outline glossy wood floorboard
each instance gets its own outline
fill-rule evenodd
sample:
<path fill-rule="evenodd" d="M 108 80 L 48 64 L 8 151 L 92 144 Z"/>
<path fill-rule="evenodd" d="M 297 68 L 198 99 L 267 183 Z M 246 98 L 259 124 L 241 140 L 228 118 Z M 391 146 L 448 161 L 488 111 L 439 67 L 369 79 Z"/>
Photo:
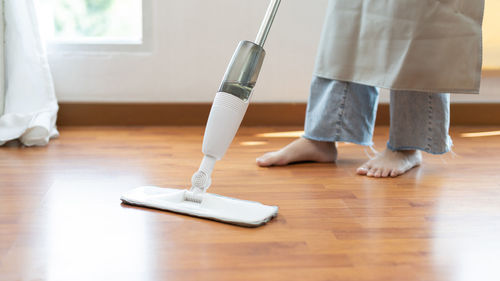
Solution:
<path fill-rule="evenodd" d="M 455 155 L 434 156 L 424 155 L 424 165 L 396 179 L 373 179 L 355 175 L 355 169 L 367 159 L 365 149 L 356 145 L 339 144 L 339 161 L 335 164 L 304 163 L 286 167 L 260 168 L 255 165 L 255 158 L 265 152 L 282 147 L 294 138 L 283 134 L 259 134 L 297 131 L 301 128 L 242 128 L 223 161 L 217 164 L 210 192 L 280 206 L 279 216 L 263 227 L 251 229 L 238 227 L 181 215 L 122 205 L 119 199 L 121 193 L 141 185 L 154 185 L 178 188 L 189 186 L 191 176 L 201 162 L 202 127 L 137 127 L 131 128 L 63 127 L 59 138 L 42 148 L 24 148 L 11 144 L 0 149 L 0 280 L 256 280 L 353 280 L 357 281 L 392 280 L 441 280 L 445 281 L 500 280 L 500 135 L 494 132 L 489 136 L 465 138 L 464 133 L 500 131 L 500 128 L 452 128 Z M 388 135 L 388 128 L 377 128 L 374 140 L 378 150 L 383 149 Z"/>

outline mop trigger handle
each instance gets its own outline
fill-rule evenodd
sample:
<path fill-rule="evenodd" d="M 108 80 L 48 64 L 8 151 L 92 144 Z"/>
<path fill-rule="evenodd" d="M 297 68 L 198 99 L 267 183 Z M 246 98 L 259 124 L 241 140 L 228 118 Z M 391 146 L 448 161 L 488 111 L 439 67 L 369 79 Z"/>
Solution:
<path fill-rule="evenodd" d="M 270 4 L 269 5 L 265 16 L 263 21 L 262 22 L 258 33 L 256 39 L 255 43 L 263 48 L 272 25 L 280 4 L 281 0 L 271 0 Z"/>

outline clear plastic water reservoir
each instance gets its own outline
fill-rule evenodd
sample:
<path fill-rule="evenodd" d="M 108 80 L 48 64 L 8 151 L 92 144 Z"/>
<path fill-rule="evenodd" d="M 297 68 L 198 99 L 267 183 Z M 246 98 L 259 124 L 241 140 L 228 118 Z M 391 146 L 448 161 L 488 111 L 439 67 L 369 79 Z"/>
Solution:
<path fill-rule="evenodd" d="M 218 92 L 223 92 L 231 94 L 245 101 L 249 100 L 253 89 L 256 83 L 265 55 L 265 51 L 261 46 L 249 41 L 241 41 L 238 46 L 232 58 Z"/>

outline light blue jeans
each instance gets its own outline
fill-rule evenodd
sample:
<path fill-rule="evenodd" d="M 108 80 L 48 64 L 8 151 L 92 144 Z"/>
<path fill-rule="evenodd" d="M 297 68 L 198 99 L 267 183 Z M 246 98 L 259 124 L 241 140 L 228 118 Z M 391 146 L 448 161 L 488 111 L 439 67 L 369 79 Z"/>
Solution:
<path fill-rule="evenodd" d="M 304 137 L 312 140 L 334 142 L 349 142 L 369 146 L 373 145 L 372 139 L 378 102 L 378 90 L 374 87 L 348 82 L 327 79 L 314 76 L 311 85 L 311 91 L 307 108 Z M 391 91 L 390 98 L 390 134 L 387 147 L 392 150 L 419 150 L 434 154 L 442 154 L 451 150 L 452 140 L 448 134 L 449 128 L 449 116 L 450 98 L 449 94 L 415 92 L 409 91 Z"/>

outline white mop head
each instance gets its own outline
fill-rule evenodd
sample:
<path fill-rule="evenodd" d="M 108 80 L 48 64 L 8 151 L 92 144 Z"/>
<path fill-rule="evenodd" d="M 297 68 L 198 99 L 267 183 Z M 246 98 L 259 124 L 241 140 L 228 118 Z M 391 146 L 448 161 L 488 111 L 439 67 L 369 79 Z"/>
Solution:
<path fill-rule="evenodd" d="M 264 224 L 277 215 L 278 210 L 278 206 L 269 206 L 256 202 L 236 199 L 209 193 L 205 193 L 197 194 L 200 200 L 192 200 L 193 192 L 186 190 L 168 188 L 163 188 L 151 186 L 143 186 L 130 191 L 122 195 L 121 200 L 127 204 L 140 206 L 168 211 L 204 218 L 236 225 L 250 227 L 256 227 Z"/>

